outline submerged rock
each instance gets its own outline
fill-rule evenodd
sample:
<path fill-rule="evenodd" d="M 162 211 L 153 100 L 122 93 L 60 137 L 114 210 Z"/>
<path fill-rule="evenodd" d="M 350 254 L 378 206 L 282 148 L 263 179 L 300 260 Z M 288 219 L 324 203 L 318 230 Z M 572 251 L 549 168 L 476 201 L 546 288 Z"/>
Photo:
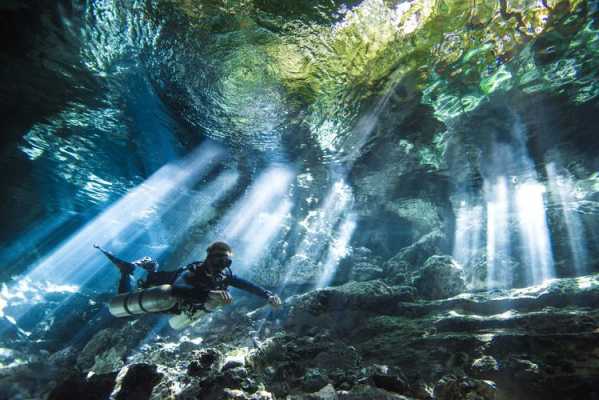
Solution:
<path fill-rule="evenodd" d="M 448 376 L 441 379 L 434 388 L 434 393 L 435 399 L 442 400 L 496 400 L 496 390 L 494 382 L 478 380 L 467 377 Z"/>
<path fill-rule="evenodd" d="M 306 400 L 308 399 L 321 400 L 337 400 L 338 398 L 337 394 L 333 385 L 329 384 L 324 387 L 317 392 L 311 395 L 307 396 L 306 395 Z"/>
<path fill-rule="evenodd" d="M 499 366 L 495 358 L 488 355 L 482 357 L 473 361 L 471 368 L 475 375 L 480 377 L 481 376 L 491 376 L 499 370 Z"/>
<path fill-rule="evenodd" d="M 318 391 L 324 387 L 329 383 L 329 379 L 325 370 L 320 368 L 309 368 L 304 375 L 302 388 L 304 391 L 309 393 Z"/>
<path fill-rule="evenodd" d="M 74 400 L 79 399 L 104 400 L 110 397 L 114 387 L 117 373 L 110 373 L 112 374 L 93 375 L 87 379 L 83 374 L 73 374 L 58 384 L 48 395 L 47 400 Z"/>
<path fill-rule="evenodd" d="M 461 267 L 449 256 L 433 256 L 426 260 L 424 266 L 418 271 L 414 281 L 414 285 L 421 296 L 427 299 L 434 299 L 449 298 L 467 290 L 463 278 L 463 273 Z"/>
<path fill-rule="evenodd" d="M 366 385 L 357 385 L 357 386 L 348 391 L 342 390 L 338 392 L 338 400 L 359 400 L 363 399 L 384 400 L 415 400 L 411 397 L 408 397 L 384 390 L 379 388 Z"/>
<path fill-rule="evenodd" d="M 414 288 L 388 285 L 382 281 L 352 282 L 336 287 L 317 290 L 289 298 L 281 309 L 271 314 L 252 313 L 245 316 L 243 325 L 233 320 L 229 324 L 240 329 L 235 335 L 205 331 L 206 336 L 215 336 L 209 343 L 185 335 L 203 331 L 190 329 L 186 334 L 156 337 L 149 321 L 140 320 L 98 332 L 78 355 L 72 346 L 34 362 L 0 370 L 0 389 L 14 397 L 39 398 L 51 394 L 52 399 L 81 398 L 85 392 L 94 398 L 117 393 L 124 398 L 172 399 L 253 399 L 286 398 L 309 399 L 335 396 L 339 399 L 431 399 L 434 391 L 435 398 L 456 399 L 480 399 L 507 398 L 521 400 L 567 397 L 573 394 L 582 399 L 591 398 L 599 372 L 596 361 L 596 345 L 599 332 L 599 277 L 595 275 L 582 278 L 556 280 L 537 287 L 463 294 L 446 299 L 426 300 L 416 297 Z M 246 348 L 240 337 L 255 335 L 254 344 Z M 72 371 L 75 358 L 80 371 Z M 434 258 L 434 262 L 451 260 L 447 258 Z M 211 323 L 206 322 L 202 329 L 210 329 Z M 259 323 L 263 330 L 252 330 Z"/>
<path fill-rule="evenodd" d="M 407 286 L 390 286 L 379 280 L 364 282 L 351 282 L 341 286 L 314 291 L 289 299 L 289 309 L 286 324 L 288 328 L 296 330 L 320 328 L 347 331 L 354 331 L 360 313 L 372 313 L 378 311 L 391 311 L 397 302 L 413 300 L 415 296 L 415 289 Z"/>
<path fill-rule="evenodd" d="M 152 335 L 152 329 L 156 320 L 150 317 L 136 320 L 125 323 L 122 327 L 116 328 L 107 328 L 99 331 L 88 341 L 77 357 L 77 366 L 83 370 L 90 370 L 98 374 L 107 373 L 120 370 L 125 364 L 125 360 L 148 335 Z"/>
<path fill-rule="evenodd" d="M 157 368 L 155 365 L 143 364 L 134 364 L 123 367 L 116 377 L 114 390 L 111 394 L 111 398 L 118 400 L 146 400 L 150 398 L 153 388 L 162 378 L 163 374 L 157 372 Z"/>
<path fill-rule="evenodd" d="M 194 351 L 191 355 L 192 359 L 187 368 L 187 373 L 191 376 L 203 376 L 208 374 L 212 370 L 218 370 L 222 362 L 223 358 L 222 354 L 214 349 L 208 349 Z"/>
<path fill-rule="evenodd" d="M 377 387 L 395 393 L 404 394 L 409 391 L 409 385 L 407 379 L 401 371 L 395 368 L 390 368 L 386 366 L 379 366 L 375 366 L 369 371 L 367 373 L 372 384 Z"/>
<path fill-rule="evenodd" d="M 410 282 L 412 273 L 422 267 L 429 258 L 434 255 L 443 254 L 443 250 L 447 245 L 447 240 L 444 234 L 440 230 L 435 230 L 421 237 L 418 241 L 403 249 L 385 263 L 385 279 L 391 282 L 401 284 L 405 284 Z"/>

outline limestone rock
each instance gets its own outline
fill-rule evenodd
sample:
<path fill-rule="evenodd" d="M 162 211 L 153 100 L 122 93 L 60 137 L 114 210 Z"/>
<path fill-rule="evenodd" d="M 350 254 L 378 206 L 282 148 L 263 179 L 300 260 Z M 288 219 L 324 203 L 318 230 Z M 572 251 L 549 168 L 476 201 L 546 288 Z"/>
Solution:
<path fill-rule="evenodd" d="M 320 368 L 309 368 L 304 375 L 302 387 L 305 392 L 314 392 L 318 391 L 327 385 L 329 381 L 326 371 Z"/>
<path fill-rule="evenodd" d="M 483 254 L 472 259 L 464 266 L 464 276 L 468 289 L 473 290 L 484 290 L 496 288 L 507 288 L 522 287 L 525 282 L 525 271 L 523 271 L 522 265 L 511 256 L 500 251 L 499 254 L 495 257 L 494 266 L 495 273 L 491 276 L 489 273 L 489 266 L 486 255 Z"/>
<path fill-rule="evenodd" d="M 474 373 L 478 376 L 489 376 L 494 374 L 499 370 L 499 366 L 496 359 L 493 356 L 486 355 L 473 361 L 471 368 Z"/>
<path fill-rule="evenodd" d="M 151 328 L 153 319 L 139 319 L 128 323 L 120 328 L 108 328 L 98 331 L 89 341 L 82 350 L 77 359 L 77 366 L 84 370 L 90 369 L 96 373 L 102 374 L 117 371 L 123 366 L 126 356 L 144 339 Z"/>
<path fill-rule="evenodd" d="M 444 250 L 447 246 L 447 239 L 443 233 L 439 230 L 435 230 L 423 236 L 417 241 L 411 245 L 401 250 L 384 264 L 385 274 L 385 279 L 388 279 L 395 283 L 404 284 L 408 283 L 411 273 L 424 265 L 425 261 L 434 255 L 443 254 Z"/>
<path fill-rule="evenodd" d="M 378 388 L 367 385 L 358 385 L 350 390 L 344 390 L 338 392 L 338 400 L 360 400 L 364 399 L 381 400 L 411 400 L 412 398 L 401 395 Z"/>
<path fill-rule="evenodd" d="M 192 352 L 192 360 L 188 366 L 187 373 L 191 376 L 200 376 L 207 375 L 210 371 L 215 369 L 218 370 L 223 357 L 221 353 L 214 349 L 204 349 Z"/>
<path fill-rule="evenodd" d="M 494 383 L 490 381 L 477 380 L 472 378 L 466 377 L 446 376 L 438 382 L 434 389 L 434 393 L 435 399 L 442 400 L 492 400 L 496 399 L 496 388 Z"/>
<path fill-rule="evenodd" d="M 318 327 L 339 330 L 353 330 L 357 319 L 361 318 L 361 314 L 386 310 L 392 310 L 398 302 L 414 300 L 415 296 L 415 289 L 407 286 L 390 286 L 380 280 L 375 280 L 366 282 L 350 282 L 345 285 L 314 291 L 288 299 L 289 311 L 285 326 L 296 331 L 310 330 Z"/>
<path fill-rule="evenodd" d="M 350 279 L 357 282 L 374 280 L 382 278 L 384 273 L 382 266 L 371 263 L 364 261 L 353 264 L 350 274 Z"/>
<path fill-rule="evenodd" d="M 427 261 L 414 280 L 414 285 L 417 289 L 419 294 L 426 299 L 435 299 L 448 298 L 456 295 L 466 290 L 462 275 L 462 270 L 454 260 L 448 256 L 432 256 Z"/>
<path fill-rule="evenodd" d="M 48 358 L 48 362 L 54 366 L 63 367 L 72 367 L 72 365 L 76 364 L 77 356 L 77 350 L 73 346 L 69 346 L 53 354 Z"/>
<path fill-rule="evenodd" d="M 83 374 L 73 374 L 68 377 L 57 385 L 48 396 L 48 400 L 75 400 L 79 399 L 102 400 L 109 398 L 115 385 L 116 373 L 100 375 L 93 375 L 87 379 Z"/>
<path fill-rule="evenodd" d="M 119 372 L 116 378 L 115 387 L 111 395 L 115 400 L 145 400 L 149 399 L 154 387 L 162 378 L 162 374 L 157 372 L 157 368 L 155 365 L 143 364 L 133 364 L 125 367 Z"/>
<path fill-rule="evenodd" d="M 4 316 L 0 316 L 0 340 L 3 342 L 12 342 L 16 340 L 26 340 L 26 336 L 22 333 L 17 325 Z"/>
<path fill-rule="evenodd" d="M 337 400 L 338 398 L 334 387 L 330 384 L 328 384 L 317 392 L 312 395 L 311 397 L 312 397 L 316 400 Z"/>
<path fill-rule="evenodd" d="M 364 371 L 364 373 L 368 376 L 370 381 L 373 386 L 395 393 L 404 394 L 409 390 L 409 386 L 406 378 L 400 370 L 383 365 L 376 365 Z"/>

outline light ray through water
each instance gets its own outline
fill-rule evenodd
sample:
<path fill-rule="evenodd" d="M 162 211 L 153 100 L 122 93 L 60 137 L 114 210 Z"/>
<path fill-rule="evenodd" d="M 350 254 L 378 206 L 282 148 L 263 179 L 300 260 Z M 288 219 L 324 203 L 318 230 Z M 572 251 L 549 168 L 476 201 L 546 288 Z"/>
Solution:
<path fill-rule="evenodd" d="M 219 175 L 212 181 L 201 187 L 200 190 L 191 192 L 189 195 L 185 196 L 174 209 L 166 214 L 163 223 L 161 235 L 164 237 L 163 242 L 168 243 L 168 247 L 176 246 L 176 244 L 182 241 L 191 227 L 201 225 L 213 218 L 216 212 L 214 206 L 238 184 L 240 174 L 236 171 L 225 171 Z"/>
<path fill-rule="evenodd" d="M 42 247 L 47 243 L 52 241 L 52 237 L 66 225 L 68 225 L 69 219 L 68 211 L 63 211 L 60 215 L 52 218 L 45 219 L 27 232 L 19 236 L 19 240 L 4 248 L 0 252 L 0 265 L 9 266 L 20 261 L 23 257 L 27 257 L 36 252 L 38 248 Z"/>
<path fill-rule="evenodd" d="M 545 186 L 533 180 L 519 185 L 515 194 L 518 219 L 520 230 L 520 236 L 524 246 L 525 255 L 524 259 L 528 267 L 528 274 L 529 282 L 533 284 L 539 284 L 554 276 L 553 269 L 553 257 L 550 243 L 549 232 L 546 221 L 544 200 Z"/>
<path fill-rule="evenodd" d="M 587 273 L 587 262 L 588 258 L 587 247 L 587 242 L 584 233 L 584 229 L 580 217 L 576 211 L 576 192 L 574 183 L 571 177 L 567 176 L 559 176 L 555 163 L 547 163 L 546 168 L 547 174 L 551 191 L 557 195 L 557 200 L 560 206 L 562 214 L 566 227 L 570 251 L 575 270 L 576 275 L 583 275 Z"/>
<path fill-rule="evenodd" d="M 492 140 L 490 157 L 485 160 L 482 192 L 485 202 L 486 223 L 485 230 L 485 243 L 482 242 L 481 231 L 468 226 L 467 218 L 483 220 L 483 210 L 465 203 L 458 209 L 456 225 L 454 255 L 458 261 L 465 264 L 472 260 L 478 246 L 483 247 L 486 253 L 486 288 L 511 287 L 515 284 L 534 285 L 554 277 L 554 263 L 549 229 L 547 223 L 545 199 L 545 186 L 540 182 L 533 162 L 528 153 L 526 142 L 526 131 L 518 116 L 514 114 L 514 122 L 508 133 L 504 132 Z M 517 257 L 521 264 L 520 268 L 512 262 L 512 257 Z M 519 276 L 520 272 L 524 274 L 524 281 Z"/>
<path fill-rule="evenodd" d="M 316 285 L 316 288 L 320 288 L 328 286 L 334 278 L 334 275 L 341 259 L 347 255 L 349 243 L 351 239 L 357 224 L 355 215 L 349 214 L 341 221 L 336 238 L 330 243 L 325 261 L 323 265 L 322 273 Z"/>
<path fill-rule="evenodd" d="M 82 285 L 95 274 L 105 261 L 98 257 L 98 252 L 90 246 L 95 243 L 105 246 L 115 242 L 131 242 L 131 229 L 136 223 L 145 222 L 149 219 L 157 219 L 163 212 L 163 208 L 171 202 L 173 196 L 181 195 L 182 189 L 196 182 L 202 173 L 206 173 L 213 163 L 221 154 L 220 150 L 212 146 L 204 146 L 196 151 L 182 162 L 172 163 L 161 168 L 142 184 L 131 191 L 66 241 L 28 273 L 29 278 L 36 280 L 50 280 L 60 276 L 66 282 Z"/>
<path fill-rule="evenodd" d="M 284 278 L 281 283 L 282 288 L 287 287 L 300 268 L 308 263 L 319 265 L 319 270 L 314 283 L 318 284 L 324 274 L 333 277 L 337 264 L 333 262 L 338 259 L 331 255 L 331 263 L 325 268 L 320 261 L 324 257 L 323 253 L 329 242 L 334 236 L 335 227 L 339 227 L 339 222 L 344 214 L 350 210 L 353 204 L 353 194 L 350 187 L 341 177 L 333 185 L 322 204 L 319 208 L 308 213 L 307 217 L 300 224 L 305 230 L 304 236 L 295 254 L 287 264 Z M 349 234 L 345 241 L 347 245 L 355 228 L 345 227 Z"/>
<path fill-rule="evenodd" d="M 340 254 L 346 253 L 358 220 L 352 212 L 353 204 L 353 194 L 350 186 L 346 183 L 347 177 L 357 159 L 363 154 L 363 150 L 377 125 L 380 115 L 385 109 L 394 90 L 390 88 L 376 103 L 372 109 L 358 120 L 348 136 L 343 143 L 341 153 L 345 154 L 345 164 L 339 169 L 331 168 L 331 175 L 335 176 L 336 180 L 321 206 L 317 209 L 309 212 L 305 220 L 300 223 L 305 229 L 304 237 L 301 242 L 296 253 L 286 265 L 286 271 L 281 283 L 281 289 L 286 288 L 298 270 L 307 264 L 317 264 L 319 269 L 314 283 L 314 287 L 323 287 L 329 284 L 334 276 L 341 258 Z M 327 247 L 326 254 L 322 254 Z"/>
<path fill-rule="evenodd" d="M 489 288 L 496 287 L 505 287 L 511 285 L 511 278 L 509 272 L 500 267 L 504 264 L 498 262 L 497 258 L 499 255 L 503 257 L 511 255 L 509 236 L 509 197 L 507 180 L 505 176 L 501 176 L 493 183 L 485 182 L 484 190 L 487 200 L 487 236 L 486 240 L 487 270 L 487 285 Z"/>
<path fill-rule="evenodd" d="M 212 145 L 204 145 L 183 160 L 162 167 L 142 184 L 131 191 L 67 240 L 40 262 L 26 275 L 9 287 L 4 287 L 2 297 L 7 298 L 13 293 L 19 293 L 23 282 L 52 282 L 79 288 L 99 274 L 111 276 L 118 274 L 114 268 L 107 266 L 108 262 L 92 246 L 93 242 L 104 246 L 125 248 L 119 243 L 133 244 L 146 230 L 155 228 L 159 220 L 180 204 L 185 197 L 185 193 L 195 193 L 189 189 L 194 186 L 202 176 L 209 172 L 222 155 L 222 150 Z M 174 236 L 181 235 L 191 224 L 206 216 L 200 207 L 208 207 L 212 201 L 216 201 L 236 184 L 239 175 L 235 172 L 223 172 L 213 182 L 197 192 L 194 196 L 203 201 L 194 217 L 170 228 Z M 19 312 L 10 316 L 17 320 L 37 303 L 34 298 L 29 303 L 20 308 Z M 116 286 L 116 281 L 105 281 L 106 287 Z M 160 255 L 164 248 L 151 254 L 155 257 Z M 173 230 L 178 227 L 179 231 Z"/>
<path fill-rule="evenodd" d="M 191 256 L 195 259 L 200 259 L 204 257 L 207 246 L 214 240 L 223 240 L 229 242 L 235 250 L 235 270 L 241 274 L 267 252 L 269 245 L 283 228 L 285 219 L 289 216 L 293 205 L 288 197 L 291 184 L 295 174 L 289 167 L 280 164 L 276 164 L 266 169 L 248 188 L 245 193 L 229 210 L 212 231 L 208 233 L 205 239 L 193 252 Z"/>
<path fill-rule="evenodd" d="M 483 218 L 483 207 L 480 205 L 471 205 L 467 200 L 461 200 L 456 217 L 456 230 L 453 253 L 453 257 L 462 265 L 465 265 L 475 258 L 482 244 Z"/>

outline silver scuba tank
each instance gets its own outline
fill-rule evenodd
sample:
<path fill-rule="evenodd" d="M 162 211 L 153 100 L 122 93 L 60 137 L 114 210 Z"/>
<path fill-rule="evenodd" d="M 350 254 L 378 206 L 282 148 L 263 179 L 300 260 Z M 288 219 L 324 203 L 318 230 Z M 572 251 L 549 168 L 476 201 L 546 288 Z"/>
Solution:
<path fill-rule="evenodd" d="M 172 293 L 172 285 L 161 285 L 130 293 L 125 293 L 115 296 L 109 303 L 109 310 L 112 315 L 116 317 L 125 317 L 139 315 L 149 313 L 163 312 L 171 309 L 177 304 L 178 300 Z"/>

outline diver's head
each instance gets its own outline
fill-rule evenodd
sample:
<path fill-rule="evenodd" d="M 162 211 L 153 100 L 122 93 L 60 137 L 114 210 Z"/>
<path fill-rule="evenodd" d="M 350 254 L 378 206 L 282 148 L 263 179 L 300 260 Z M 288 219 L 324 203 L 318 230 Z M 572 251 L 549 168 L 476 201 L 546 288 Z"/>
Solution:
<path fill-rule="evenodd" d="M 233 254 L 232 249 L 227 243 L 223 242 L 214 242 L 207 248 L 207 252 L 206 263 L 210 273 L 219 273 L 230 266 L 232 263 L 232 258 Z"/>

